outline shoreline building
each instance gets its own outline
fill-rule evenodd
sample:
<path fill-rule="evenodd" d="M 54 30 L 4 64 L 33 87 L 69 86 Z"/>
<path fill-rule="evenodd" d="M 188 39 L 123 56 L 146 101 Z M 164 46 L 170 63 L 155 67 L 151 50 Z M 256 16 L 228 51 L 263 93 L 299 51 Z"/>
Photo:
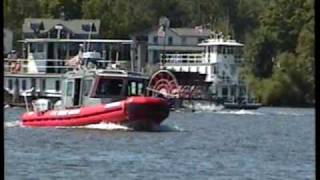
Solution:
<path fill-rule="evenodd" d="M 131 39 L 133 40 L 136 50 L 135 65 L 135 70 L 140 72 L 151 73 L 150 71 L 157 69 L 159 67 L 161 56 L 161 54 L 192 53 L 198 53 L 204 51 L 203 47 L 197 45 L 204 40 L 210 38 L 210 30 L 203 28 L 199 26 L 192 28 L 178 28 L 170 27 L 170 22 L 167 18 L 159 19 L 159 24 L 161 24 L 161 21 L 166 21 L 167 25 L 166 29 L 161 29 L 161 25 L 150 28 L 140 32 L 131 35 Z"/>

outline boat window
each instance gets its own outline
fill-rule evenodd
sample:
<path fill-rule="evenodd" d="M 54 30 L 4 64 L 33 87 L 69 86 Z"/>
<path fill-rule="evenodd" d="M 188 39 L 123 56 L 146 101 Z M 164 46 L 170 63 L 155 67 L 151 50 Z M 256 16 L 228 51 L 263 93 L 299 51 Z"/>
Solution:
<path fill-rule="evenodd" d="M 123 80 L 119 79 L 100 79 L 99 82 L 96 92 L 96 97 L 101 98 L 111 96 L 121 95 L 121 92 L 123 84 Z"/>
<path fill-rule="evenodd" d="M 88 96 L 89 94 L 89 92 L 91 88 L 92 80 L 84 80 L 84 96 Z"/>
<path fill-rule="evenodd" d="M 26 90 L 26 80 L 22 80 L 22 90 Z"/>
<path fill-rule="evenodd" d="M 131 93 L 132 95 L 136 95 L 137 94 L 136 89 L 137 89 L 136 84 L 136 82 L 131 82 L 130 85 L 131 89 Z"/>
<path fill-rule="evenodd" d="M 217 49 L 218 54 L 221 54 L 222 52 L 222 47 L 220 46 L 218 46 Z"/>
<path fill-rule="evenodd" d="M 138 85 L 138 95 L 143 95 L 144 89 L 144 84 L 141 82 L 139 82 Z"/>
<path fill-rule="evenodd" d="M 55 82 L 55 87 L 56 91 L 60 91 L 60 82 L 61 81 L 57 80 Z"/>
<path fill-rule="evenodd" d="M 39 43 L 37 43 L 37 52 L 43 52 L 44 50 L 43 44 Z"/>
<path fill-rule="evenodd" d="M 13 84 L 12 79 L 9 79 L 8 82 L 8 88 L 11 90 L 13 88 Z"/>
<path fill-rule="evenodd" d="M 46 79 L 43 79 L 42 82 L 42 90 L 45 91 L 46 87 Z"/>
<path fill-rule="evenodd" d="M 226 47 L 222 47 L 222 54 L 226 54 L 227 52 L 226 51 Z"/>
<path fill-rule="evenodd" d="M 69 81 L 67 84 L 67 91 L 66 95 L 68 96 L 72 96 L 73 86 L 73 82 Z"/>
<path fill-rule="evenodd" d="M 234 48 L 233 47 L 229 47 L 229 51 L 228 54 L 234 54 Z"/>
<path fill-rule="evenodd" d="M 34 53 L 36 50 L 35 44 L 31 43 L 32 44 L 29 44 L 30 51 L 29 49 L 30 53 Z"/>
<path fill-rule="evenodd" d="M 131 81 L 128 83 L 128 96 L 136 96 L 143 95 L 144 90 L 144 86 L 143 82 L 139 82 Z"/>
<path fill-rule="evenodd" d="M 213 74 L 217 74 L 217 65 L 215 64 L 211 66 L 213 66 Z"/>

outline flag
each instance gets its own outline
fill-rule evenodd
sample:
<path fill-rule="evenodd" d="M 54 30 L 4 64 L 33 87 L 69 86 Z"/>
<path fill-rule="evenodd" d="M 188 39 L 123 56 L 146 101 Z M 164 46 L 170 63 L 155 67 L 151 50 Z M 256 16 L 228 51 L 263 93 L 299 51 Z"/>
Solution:
<path fill-rule="evenodd" d="M 76 67 L 80 64 L 80 60 L 79 55 L 77 55 L 71 58 L 72 59 L 67 60 L 66 65 L 74 67 Z"/>
<path fill-rule="evenodd" d="M 165 37 L 165 33 L 164 28 L 165 27 L 161 26 L 160 27 L 158 30 L 157 36 L 158 35 L 160 37 Z"/>

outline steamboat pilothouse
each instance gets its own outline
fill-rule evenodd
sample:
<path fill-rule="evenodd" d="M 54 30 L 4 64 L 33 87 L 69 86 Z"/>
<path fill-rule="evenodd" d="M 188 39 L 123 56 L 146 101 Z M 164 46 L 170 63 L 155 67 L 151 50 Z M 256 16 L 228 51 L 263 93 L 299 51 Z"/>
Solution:
<path fill-rule="evenodd" d="M 227 102 L 231 102 L 237 104 L 249 99 L 248 90 L 244 82 L 240 77 L 239 67 L 243 64 L 242 51 L 243 44 L 237 42 L 229 37 L 226 40 L 221 33 L 217 34 L 213 33 L 213 37 L 202 42 L 198 45 L 204 48 L 202 53 L 174 54 L 162 54 L 160 66 L 160 70 L 154 73 L 151 78 L 149 84 L 150 91 L 152 95 L 161 94 L 168 98 L 181 101 L 186 100 L 204 100 L 214 102 L 217 104 L 223 104 L 229 107 Z M 256 108 L 258 106 L 252 106 L 252 108 Z M 245 108 L 243 105 L 239 108 Z"/>

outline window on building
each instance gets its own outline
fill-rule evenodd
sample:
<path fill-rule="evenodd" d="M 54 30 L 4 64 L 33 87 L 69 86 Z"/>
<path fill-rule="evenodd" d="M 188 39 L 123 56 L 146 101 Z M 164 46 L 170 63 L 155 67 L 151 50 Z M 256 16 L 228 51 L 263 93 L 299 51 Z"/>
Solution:
<path fill-rule="evenodd" d="M 13 84 L 12 79 L 9 79 L 8 82 L 8 87 L 11 91 L 13 88 Z"/>
<path fill-rule="evenodd" d="M 153 38 L 153 43 L 157 44 L 158 42 L 158 38 L 159 37 L 155 36 Z"/>
<path fill-rule="evenodd" d="M 22 90 L 26 90 L 26 80 L 22 80 Z"/>
<path fill-rule="evenodd" d="M 84 85 L 83 89 L 84 93 L 84 96 L 88 96 L 91 88 L 92 80 L 91 79 L 89 80 L 84 80 Z"/>
<path fill-rule="evenodd" d="M 182 37 L 182 44 L 185 44 L 186 42 L 186 37 Z"/>
<path fill-rule="evenodd" d="M 172 37 L 168 37 L 168 44 L 171 45 L 173 44 L 173 38 Z"/>
<path fill-rule="evenodd" d="M 60 80 L 56 80 L 55 83 L 55 87 L 56 91 L 60 91 Z"/>
<path fill-rule="evenodd" d="M 198 43 L 200 43 L 205 39 L 202 38 L 198 38 Z"/>
<path fill-rule="evenodd" d="M 222 88 L 222 96 L 228 96 L 228 89 L 229 88 L 226 87 Z"/>

